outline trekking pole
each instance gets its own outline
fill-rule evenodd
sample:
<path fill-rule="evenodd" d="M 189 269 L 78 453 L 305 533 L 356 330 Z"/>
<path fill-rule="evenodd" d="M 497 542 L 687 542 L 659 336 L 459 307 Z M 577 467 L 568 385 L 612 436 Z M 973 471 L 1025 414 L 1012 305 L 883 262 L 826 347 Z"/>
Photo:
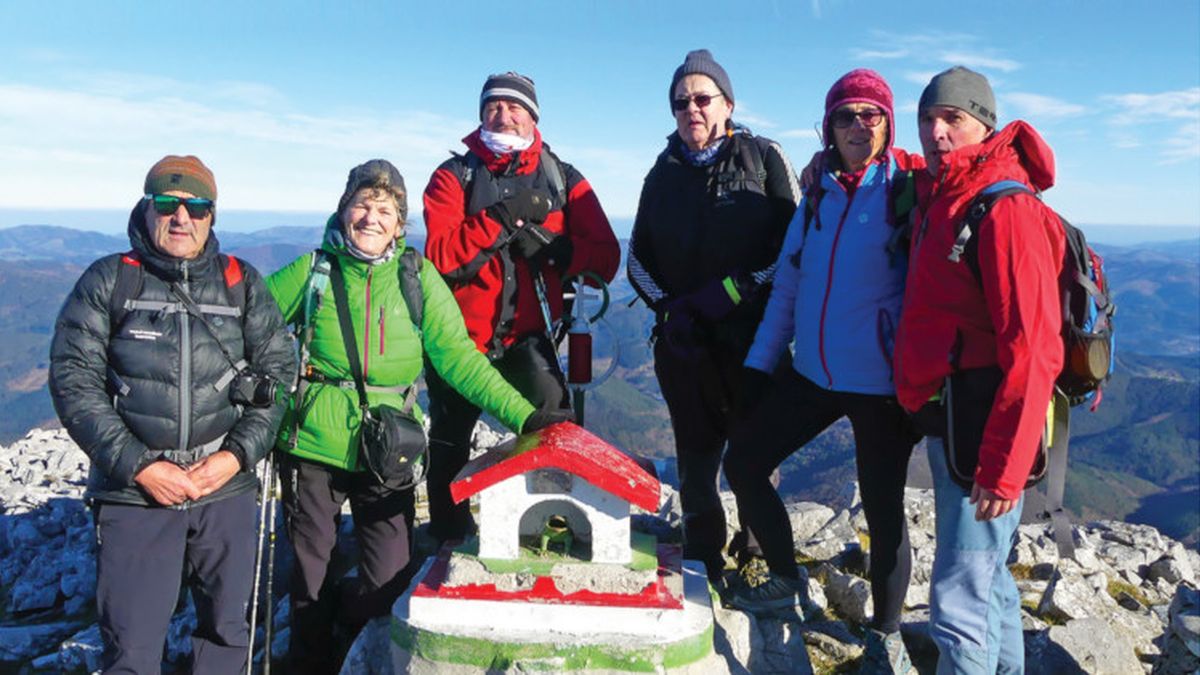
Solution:
<path fill-rule="evenodd" d="M 266 532 L 267 502 L 271 497 L 269 484 L 273 475 L 271 464 L 271 454 L 268 453 L 263 469 L 263 475 L 259 481 L 263 488 L 260 498 L 259 511 L 259 518 L 255 556 L 255 570 L 253 579 L 250 617 L 249 622 L 250 633 L 246 666 L 246 675 L 252 675 L 257 615 L 263 554 L 263 548 Z"/>
<path fill-rule="evenodd" d="M 276 472 L 268 458 L 267 468 L 269 472 L 269 529 L 266 585 L 265 583 L 266 606 L 264 616 L 265 622 L 263 675 L 270 675 L 272 654 L 273 612 L 273 585 L 275 550 L 276 540 L 277 478 Z"/>

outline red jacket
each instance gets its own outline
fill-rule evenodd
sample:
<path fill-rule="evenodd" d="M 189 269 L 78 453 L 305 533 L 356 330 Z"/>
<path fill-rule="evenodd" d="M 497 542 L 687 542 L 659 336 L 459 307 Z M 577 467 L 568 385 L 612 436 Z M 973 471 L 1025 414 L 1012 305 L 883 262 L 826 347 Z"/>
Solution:
<path fill-rule="evenodd" d="M 477 213 L 467 214 L 468 188 L 460 180 L 468 159 L 456 156 L 442 164 L 433 174 L 424 194 L 424 216 L 427 233 L 425 255 L 447 279 L 462 311 L 470 335 L 482 353 L 497 354 L 519 336 L 546 330 L 529 265 L 523 258 L 509 254 L 504 226 L 481 209 Z M 553 233 L 566 233 L 573 245 L 573 254 L 568 269 L 547 268 L 543 273 L 552 318 L 556 319 L 562 314 L 562 278 L 588 269 L 610 282 L 619 267 L 620 253 L 618 242 L 590 184 L 573 167 L 559 160 L 565 179 L 566 205 L 556 203 L 542 226 Z M 548 178 L 539 163 L 544 144 L 538 131 L 530 148 L 517 154 L 495 155 L 481 142 L 478 129 L 462 140 L 483 165 L 471 182 L 490 179 L 482 172 L 489 171 L 501 185 L 546 186 Z"/>
<path fill-rule="evenodd" d="M 1050 148 L 1030 125 L 1017 120 L 982 143 L 947 153 L 938 173 L 925 188 L 916 214 L 904 304 L 894 354 L 897 393 L 902 406 L 914 412 L 939 391 L 951 370 L 999 366 L 1004 374 L 985 428 L 974 482 L 1006 499 L 1016 499 L 1023 489 L 1036 455 L 1054 383 L 1062 365 L 1061 314 L 1058 280 L 1064 254 L 1064 234 L 1057 216 L 1031 194 L 1019 194 L 996 201 L 977 232 L 982 288 L 966 262 L 952 263 L 948 258 L 967 204 L 983 189 L 999 180 L 1016 179 L 1041 192 L 1054 184 L 1054 160 Z"/>

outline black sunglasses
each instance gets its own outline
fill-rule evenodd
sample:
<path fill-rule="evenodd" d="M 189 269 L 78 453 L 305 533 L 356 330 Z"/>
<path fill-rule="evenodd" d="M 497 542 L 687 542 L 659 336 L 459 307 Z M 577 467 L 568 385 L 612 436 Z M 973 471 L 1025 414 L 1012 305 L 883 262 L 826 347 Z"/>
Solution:
<path fill-rule="evenodd" d="M 673 110 L 677 112 L 683 111 L 687 109 L 690 103 L 694 102 L 698 108 L 704 109 L 711 103 L 713 99 L 724 95 L 717 92 L 717 94 L 699 94 L 689 97 L 673 99 L 671 105 Z"/>
<path fill-rule="evenodd" d="M 831 123 L 834 128 L 844 129 L 852 126 L 856 118 L 861 120 L 864 126 L 871 128 L 878 126 L 886 116 L 882 110 L 873 108 L 860 111 L 853 111 L 845 109 L 840 109 L 834 112 L 831 116 Z"/>
<path fill-rule="evenodd" d="M 166 216 L 175 214 L 182 203 L 190 217 L 196 219 L 203 219 L 210 214 L 214 205 L 213 200 L 201 198 L 185 198 L 169 195 L 153 194 L 145 197 L 152 202 L 155 210 L 160 215 Z"/>

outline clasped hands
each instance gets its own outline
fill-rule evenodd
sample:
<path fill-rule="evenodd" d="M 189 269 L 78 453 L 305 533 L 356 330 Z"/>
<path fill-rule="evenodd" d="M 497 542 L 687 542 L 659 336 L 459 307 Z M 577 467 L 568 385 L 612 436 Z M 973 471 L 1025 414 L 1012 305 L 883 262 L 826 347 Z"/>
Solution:
<path fill-rule="evenodd" d="M 488 214 L 503 225 L 509 234 L 509 245 L 515 254 L 526 259 L 533 265 L 539 268 L 552 263 L 563 270 L 568 266 L 573 253 L 573 245 L 568 237 L 548 230 L 543 225 L 551 210 L 551 196 L 540 190 L 523 188 L 487 208 Z"/>
<path fill-rule="evenodd" d="M 155 461 L 145 467 L 135 475 L 134 482 L 144 490 L 158 503 L 166 507 L 200 499 L 218 490 L 241 469 L 240 461 L 234 453 L 228 450 L 221 450 L 186 468 L 165 460 Z"/>

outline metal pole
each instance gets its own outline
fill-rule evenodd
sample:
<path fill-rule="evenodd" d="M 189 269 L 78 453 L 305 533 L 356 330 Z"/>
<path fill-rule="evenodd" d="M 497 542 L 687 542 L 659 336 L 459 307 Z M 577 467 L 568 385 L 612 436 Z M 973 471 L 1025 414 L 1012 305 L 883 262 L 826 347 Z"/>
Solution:
<path fill-rule="evenodd" d="M 267 565 L 267 577 L 265 586 L 266 604 L 265 613 L 264 656 L 263 675 L 270 675 L 272 654 L 273 612 L 273 580 L 276 538 L 277 477 L 272 465 L 268 459 L 270 504 L 269 513 L 269 535 Z"/>
<path fill-rule="evenodd" d="M 250 632 L 246 668 L 246 675 L 251 675 L 253 663 L 257 614 L 259 596 L 264 539 L 266 531 L 267 503 L 272 497 L 270 482 L 273 475 L 271 464 L 271 455 L 269 452 L 263 466 L 263 475 L 259 482 L 263 487 L 260 495 L 259 518 L 255 556 L 255 569 L 252 588 L 251 609 L 249 623 Z"/>

